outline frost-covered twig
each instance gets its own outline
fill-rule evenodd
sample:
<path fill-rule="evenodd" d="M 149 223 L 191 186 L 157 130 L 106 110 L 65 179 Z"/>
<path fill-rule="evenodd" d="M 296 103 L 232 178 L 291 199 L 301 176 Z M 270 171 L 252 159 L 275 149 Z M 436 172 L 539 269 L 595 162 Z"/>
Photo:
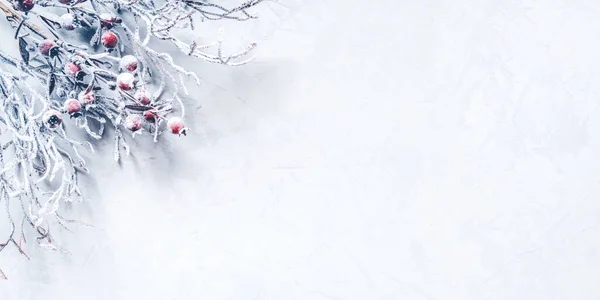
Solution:
<path fill-rule="evenodd" d="M 202 0 L 167 0 L 159 3 L 152 0 L 55 0 L 0 0 L 0 7 L 14 31 L 15 44 L 19 49 L 20 57 L 14 57 L 0 50 L 0 201 L 7 217 L 0 217 L 1 227 L 7 222 L 11 232 L 6 239 L 0 238 L 0 251 L 12 244 L 28 259 L 20 243 L 26 240 L 26 232 L 34 231 L 39 245 L 46 249 L 66 252 L 53 240 L 51 227 L 57 224 L 62 227 L 75 221 L 65 219 L 59 213 L 62 202 L 82 199 L 78 175 L 89 172 L 81 152 L 93 153 L 94 149 L 89 141 L 78 141 L 70 136 L 69 131 L 79 127 L 92 139 L 102 139 L 106 125 L 113 127 L 115 145 L 114 158 L 119 160 L 122 152 L 129 153 L 125 132 L 137 135 L 148 130 L 156 141 L 164 131 L 183 136 L 188 130 L 184 125 L 185 110 L 181 96 L 188 93 L 185 78 L 189 78 L 199 85 L 200 80 L 196 74 L 177 64 L 169 54 L 152 49 L 148 44 L 152 39 L 177 46 L 183 54 L 214 63 L 236 66 L 250 61 L 249 53 L 257 46 L 253 42 L 237 53 L 225 55 L 222 50 L 222 33 L 216 42 L 202 45 L 193 40 L 185 41 L 180 38 L 195 29 L 195 21 L 226 19 L 241 21 L 256 18 L 248 10 L 266 0 L 249 0 L 233 8 Z M 80 45 L 63 37 L 65 31 L 93 32 L 89 45 Z M 21 226 L 17 227 L 10 203 L 19 203 Z"/>

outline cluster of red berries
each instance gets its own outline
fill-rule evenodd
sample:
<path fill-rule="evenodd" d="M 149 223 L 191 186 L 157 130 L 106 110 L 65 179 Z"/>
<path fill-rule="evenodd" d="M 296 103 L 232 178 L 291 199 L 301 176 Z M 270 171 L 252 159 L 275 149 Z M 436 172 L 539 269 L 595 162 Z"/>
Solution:
<path fill-rule="evenodd" d="M 126 92 L 131 91 L 135 89 L 135 77 L 132 73 L 137 71 L 139 64 L 138 59 L 131 55 L 127 55 L 120 58 L 119 67 L 123 72 L 118 75 L 116 81 L 116 85 L 121 91 Z M 93 91 L 79 93 L 78 98 L 68 98 L 63 105 L 63 110 L 73 118 L 81 115 L 82 109 L 96 103 L 96 96 Z M 124 124 L 127 129 L 133 132 L 139 131 L 142 127 L 144 120 L 150 123 L 155 123 L 159 116 L 154 109 L 145 110 L 141 117 L 139 114 L 131 114 L 126 117 Z M 47 128 L 52 130 L 58 128 L 62 122 L 61 115 L 59 111 L 53 109 L 48 111 L 44 115 L 44 122 Z M 186 129 L 181 118 L 173 117 L 167 121 L 167 125 L 170 131 L 174 134 L 185 134 Z M 152 102 L 150 97 L 145 89 L 139 89 L 133 96 L 137 104 L 147 106 Z M 66 63 L 63 68 L 66 75 L 75 78 L 82 68 L 76 63 L 71 61 Z M 43 40 L 38 46 L 40 53 L 47 56 L 56 45 L 52 40 Z"/>
<path fill-rule="evenodd" d="M 116 78 L 116 87 L 123 92 L 127 92 L 136 89 L 136 80 L 134 73 L 138 70 L 139 62 L 135 56 L 129 55 L 124 55 L 119 62 L 119 68 L 122 72 Z M 68 98 L 63 105 L 63 110 L 72 118 L 80 116 L 83 109 L 95 103 L 96 96 L 93 91 L 79 93 L 78 98 Z M 118 35 L 109 30 L 120 20 L 115 16 L 108 13 L 99 15 L 101 26 L 107 30 L 101 35 L 101 42 L 104 47 L 110 51 L 118 46 L 119 40 Z M 127 116 L 124 122 L 125 127 L 131 131 L 135 132 L 141 129 L 144 120 L 150 123 L 155 123 L 159 116 L 155 109 L 150 109 L 145 111 L 141 116 L 137 114 L 131 114 Z M 58 128 L 62 123 L 61 113 L 55 109 L 50 109 L 44 113 L 43 120 L 46 127 L 51 130 Z M 78 26 L 77 16 L 70 13 L 66 13 L 60 16 L 59 22 L 62 28 L 66 30 L 75 30 Z M 38 50 L 42 56 L 53 56 L 53 52 L 58 48 L 56 41 L 47 39 L 38 43 Z M 167 120 L 167 125 L 170 131 L 174 134 L 185 134 L 186 129 L 181 118 L 173 117 Z M 73 78 L 77 78 L 82 70 L 81 66 L 75 61 L 69 61 L 64 64 L 63 70 L 66 75 Z M 152 101 L 146 90 L 140 89 L 133 96 L 137 104 L 145 106 L 150 105 Z M 32 9 L 34 5 L 34 0 L 13 0 L 13 7 L 20 11 L 26 12 Z M 70 4 L 73 0 L 57 0 L 63 4 Z"/>

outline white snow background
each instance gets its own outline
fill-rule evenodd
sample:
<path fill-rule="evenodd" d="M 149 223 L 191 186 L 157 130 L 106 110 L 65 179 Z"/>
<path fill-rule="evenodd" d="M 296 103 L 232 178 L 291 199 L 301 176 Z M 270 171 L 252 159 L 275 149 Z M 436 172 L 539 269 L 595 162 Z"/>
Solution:
<path fill-rule="evenodd" d="M 132 144 L 134 153 L 120 166 L 112 161 L 112 140 L 102 142 L 94 160 L 90 160 L 91 175 L 83 181 L 88 200 L 72 207 L 72 216 L 94 223 L 94 228 L 75 226 L 74 234 L 63 233 L 60 241 L 73 255 L 40 251 L 29 243 L 30 262 L 11 248 L 0 255 L 0 266 L 10 279 L 0 282 L 0 300 L 104 300 L 153 299 L 260 300 L 407 300 L 557 299 L 574 300 L 600 299 L 600 111 L 600 2 L 593 0 L 500 1 L 442 0 L 304 0 L 282 7 L 272 3 L 260 10 L 264 18 L 245 24 L 224 23 L 227 41 L 237 46 L 257 38 L 260 43 L 255 63 L 232 69 L 177 57 L 177 61 L 193 67 L 206 82 L 186 101 L 190 136 L 179 138 L 170 135 L 154 146 L 149 135 Z M 216 32 L 212 26 L 198 28 L 199 37 Z"/>

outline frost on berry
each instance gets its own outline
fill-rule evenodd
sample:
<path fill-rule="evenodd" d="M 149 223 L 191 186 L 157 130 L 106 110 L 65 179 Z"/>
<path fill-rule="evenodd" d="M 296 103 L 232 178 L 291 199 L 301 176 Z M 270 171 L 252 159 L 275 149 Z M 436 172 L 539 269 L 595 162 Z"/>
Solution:
<path fill-rule="evenodd" d="M 113 23 L 117 21 L 117 17 L 115 15 L 108 13 L 101 13 L 99 16 L 100 20 L 103 22 L 109 23 Z"/>
<path fill-rule="evenodd" d="M 134 76 L 130 73 L 125 72 L 118 75 L 116 83 L 120 90 L 128 91 L 134 88 L 134 84 L 135 80 Z"/>
<path fill-rule="evenodd" d="M 64 103 L 64 108 L 67 112 L 67 113 L 73 115 L 71 114 L 79 113 L 81 110 L 81 103 L 77 100 L 72 98 L 68 98 Z"/>
<path fill-rule="evenodd" d="M 142 117 L 139 115 L 135 114 L 131 114 L 126 117 L 125 122 L 125 127 L 129 130 L 133 132 L 135 132 L 142 128 Z"/>
<path fill-rule="evenodd" d="M 131 55 L 125 55 L 120 59 L 119 64 L 119 68 L 123 71 L 131 72 L 135 72 L 137 70 L 138 66 L 138 60 L 135 56 Z"/>
<path fill-rule="evenodd" d="M 50 51 L 54 46 L 55 48 L 56 44 L 53 40 L 48 39 L 41 41 L 38 45 L 38 49 L 41 54 L 45 56 L 49 56 L 50 55 Z"/>
<path fill-rule="evenodd" d="M 78 98 L 79 102 L 85 106 L 89 105 L 94 104 L 96 100 L 96 96 L 94 92 L 92 91 L 85 93 L 87 92 L 83 91 L 79 93 Z"/>
<path fill-rule="evenodd" d="M 61 125 L 62 121 L 61 114 L 57 110 L 51 109 L 47 111 L 42 116 L 45 127 L 51 130 L 53 130 L 57 128 Z"/>
<path fill-rule="evenodd" d="M 147 105 L 150 104 L 151 101 L 148 95 L 144 89 L 142 89 L 137 92 L 136 93 L 134 96 L 136 100 L 137 101 L 141 104 L 143 105 Z"/>
<path fill-rule="evenodd" d="M 111 49 L 116 47 L 118 43 L 118 39 L 117 35 L 110 31 L 106 31 L 102 36 L 101 40 L 104 47 Z"/>
<path fill-rule="evenodd" d="M 174 134 L 184 134 L 185 136 L 185 128 L 182 119 L 178 117 L 172 117 L 168 119 L 167 125 L 170 131 Z"/>
<path fill-rule="evenodd" d="M 143 113 L 144 117 L 144 118 L 147 122 L 154 123 L 156 119 L 156 114 L 154 112 L 150 111 L 146 111 Z"/>
<path fill-rule="evenodd" d="M 80 70 L 81 72 L 81 68 L 78 65 L 73 62 L 67 62 L 64 67 L 64 71 L 66 75 L 71 77 L 75 77 Z"/>
<path fill-rule="evenodd" d="M 76 22 L 74 14 L 66 13 L 62 15 L 61 15 L 59 19 L 59 24 L 60 22 L 61 27 L 67 30 L 74 30 L 76 27 Z"/>
<path fill-rule="evenodd" d="M 34 6 L 34 1 L 32 0 L 14 0 L 13 2 L 13 6 L 16 10 L 24 12 L 27 12 L 31 10 Z"/>
<path fill-rule="evenodd" d="M 7 51 L 0 51 L 0 154 L 0 203 L 22 203 L 13 206 L 20 215 L 4 217 L 7 222 L 0 222 L 0 240 L 18 248 L 24 254 L 18 234 L 33 235 L 37 244 L 48 249 L 64 251 L 54 240 L 52 229 L 65 224 L 63 203 L 81 198 L 78 181 L 79 174 L 88 171 L 84 159 L 79 153 L 93 154 L 93 146 L 86 140 L 105 138 L 104 131 L 108 126 L 114 143 L 113 158 L 119 161 L 123 152 L 129 153 L 128 137 L 123 132 L 141 133 L 146 125 L 155 142 L 166 133 L 185 134 L 187 130 L 183 123 L 185 108 L 180 97 L 189 92 L 187 85 L 189 78 L 200 86 L 200 78 L 190 70 L 192 65 L 179 65 L 176 58 L 163 50 L 178 50 L 180 54 L 208 62 L 233 66 L 245 64 L 252 60 L 250 53 L 256 45 L 252 42 L 238 52 L 224 53 L 222 36 L 203 45 L 193 41 L 194 22 L 204 17 L 205 22 L 220 19 L 248 20 L 254 18 L 248 10 L 266 0 L 245 0 L 237 7 L 226 7 L 222 1 L 188 0 L 168 0 L 155 4 L 149 0 L 4 0 L 4 18 L 14 31 L 6 33 L 14 38 L 3 40 L 5 48 L 15 50 L 16 57 Z M 63 119 L 76 118 L 65 130 L 61 128 Z M 87 136 L 83 139 L 80 134 L 71 135 L 78 129 Z M 179 117 L 168 118 L 177 113 Z"/>

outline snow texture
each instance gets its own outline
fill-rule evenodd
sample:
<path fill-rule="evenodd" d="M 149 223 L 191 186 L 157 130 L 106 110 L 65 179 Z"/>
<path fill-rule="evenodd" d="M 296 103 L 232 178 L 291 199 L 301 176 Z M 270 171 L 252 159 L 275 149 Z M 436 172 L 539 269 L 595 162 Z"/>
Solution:
<path fill-rule="evenodd" d="M 593 0 L 502 1 L 484 0 L 417 0 L 408 1 L 304 0 L 264 6 L 260 21 L 242 24 L 224 23 L 227 41 L 260 41 L 256 62 L 236 69 L 212 65 L 179 56 L 177 61 L 194 67 L 205 81 L 186 102 L 188 137 L 169 136 L 154 145 L 149 137 L 138 136 L 132 144 L 133 155 L 117 166 L 112 160 L 110 139 L 100 143 L 97 159 L 89 160 L 93 176 L 85 178 L 86 203 L 69 205 L 73 217 L 95 224 L 94 228 L 74 226 L 74 233 L 60 236 L 62 244 L 72 255 L 43 251 L 28 243 L 30 262 L 11 248 L 0 255 L 0 266 L 10 279 L 0 282 L 0 300 L 108 299 L 333 300 L 419 300 L 600 299 L 600 114 L 597 103 L 600 96 L 600 2 Z"/>

